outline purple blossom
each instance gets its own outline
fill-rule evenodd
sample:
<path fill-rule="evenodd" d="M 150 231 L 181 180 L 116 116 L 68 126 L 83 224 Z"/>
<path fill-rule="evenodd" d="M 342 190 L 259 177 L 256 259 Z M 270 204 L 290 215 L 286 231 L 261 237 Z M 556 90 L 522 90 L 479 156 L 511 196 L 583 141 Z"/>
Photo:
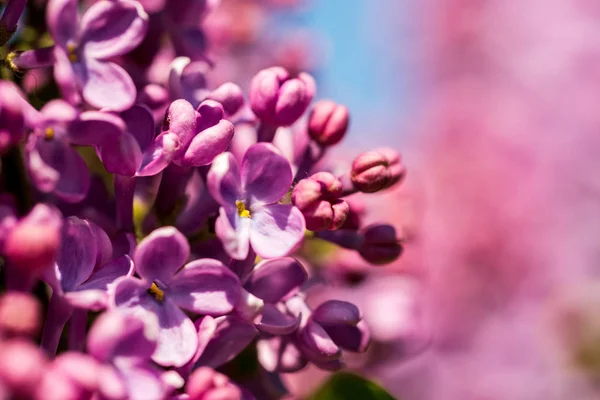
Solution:
<path fill-rule="evenodd" d="M 141 166 L 135 175 L 140 176 L 148 176 L 157 174 L 166 168 L 171 162 L 178 166 L 186 168 L 210 164 L 217 155 L 225 151 L 234 133 L 234 127 L 230 122 L 224 119 L 223 107 L 215 101 L 207 100 L 201 103 L 196 111 L 188 101 L 180 99 L 173 102 L 169 107 L 162 133 L 155 138 L 151 145 L 147 147 L 142 155 Z M 128 154 L 121 151 L 115 158 L 124 157 Z"/>
<path fill-rule="evenodd" d="M 53 52 L 54 76 L 61 88 L 64 96 L 71 103 L 78 104 L 82 97 L 89 104 L 97 108 L 109 108 L 117 111 L 126 109 L 132 106 L 136 97 L 136 89 L 131 78 L 123 68 L 108 59 L 127 53 L 141 42 L 147 30 L 148 16 L 138 2 L 129 0 L 107 1 L 100 1 L 91 6 L 79 21 L 76 0 L 52 0 L 48 2 L 47 23 L 55 44 Z"/>
<path fill-rule="evenodd" d="M 119 280 L 114 289 L 113 298 L 114 306 L 143 317 L 156 320 L 159 326 L 158 345 L 151 358 L 160 365 L 169 366 L 182 366 L 192 359 L 198 348 L 198 338 L 194 325 L 181 309 L 200 314 L 221 315 L 230 312 L 238 301 L 240 286 L 238 278 L 222 264 L 216 260 L 206 259 L 192 261 L 180 268 L 188 259 L 190 250 L 186 238 L 173 227 L 164 227 L 156 230 L 139 243 L 134 255 L 135 268 L 140 278 L 130 277 Z"/>
<path fill-rule="evenodd" d="M 166 390 L 161 380 L 161 371 L 150 363 L 150 359 L 156 347 L 157 331 L 152 329 L 141 320 L 121 313 L 117 311 L 109 311 L 98 318 L 90 330 L 87 340 L 87 351 L 100 363 L 99 370 L 99 391 L 106 398 L 126 398 L 132 400 L 160 400 L 164 398 Z"/>
<path fill-rule="evenodd" d="M 232 153 L 225 153 L 217 157 L 213 163 L 207 177 L 209 190 L 214 198 L 221 206 L 215 228 L 218 236 L 223 243 L 225 249 L 232 258 L 240 260 L 245 259 L 251 246 L 260 257 L 273 258 L 287 255 L 301 243 L 305 230 L 305 222 L 301 212 L 293 205 L 276 203 L 289 191 L 292 180 L 292 171 L 289 163 L 273 145 L 261 143 L 250 147 L 244 156 L 240 168 Z"/>
<path fill-rule="evenodd" d="M 83 159 L 71 145 L 92 145 L 116 138 L 120 135 L 124 128 L 123 122 L 118 118 L 110 114 L 94 111 L 79 112 L 69 104 L 61 100 L 52 100 L 41 109 L 42 117 L 34 127 L 33 133 L 29 137 L 25 149 L 26 161 L 29 173 L 35 186 L 41 191 L 47 193 L 51 192 L 63 200 L 70 202 L 78 202 L 85 198 L 90 185 L 90 178 L 87 167 Z"/>

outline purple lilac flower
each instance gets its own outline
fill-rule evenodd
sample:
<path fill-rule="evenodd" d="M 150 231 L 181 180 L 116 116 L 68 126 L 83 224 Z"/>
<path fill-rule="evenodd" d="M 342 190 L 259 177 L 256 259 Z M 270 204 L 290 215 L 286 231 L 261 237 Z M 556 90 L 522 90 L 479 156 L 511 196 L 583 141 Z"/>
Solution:
<path fill-rule="evenodd" d="M 54 65 L 54 76 L 62 91 L 64 97 L 72 104 L 79 104 L 82 99 L 95 108 L 108 108 L 119 111 L 132 107 L 136 97 L 136 89 L 130 76 L 122 67 L 108 60 L 114 57 L 125 54 L 137 46 L 142 40 L 147 30 L 148 16 L 138 2 L 130 0 L 100 1 L 91 6 L 79 20 L 77 0 L 50 0 L 47 5 L 47 24 L 55 44 L 53 47 L 29 51 L 10 56 L 10 64 L 15 69 L 25 69 Z"/>
<path fill-rule="evenodd" d="M 140 176 L 148 176 L 157 174 L 166 168 L 171 162 L 185 168 L 206 165 L 211 163 L 217 155 L 225 151 L 234 133 L 234 126 L 228 121 L 224 120 L 223 107 L 215 101 L 209 100 L 202 102 L 196 111 L 188 101 L 180 99 L 173 102 L 169 107 L 162 133 L 156 137 L 151 145 L 147 147 L 142 155 L 141 166 L 135 175 Z M 117 160 L 128 155 L 120 148 L 110 147 L 115 152 L 112 156 Z"/>
<path fill-rule="evenodd" d="M 79 202 L 85 197 L 90 185 L 90 178 L 87 167 L 83 159 L 71 145 L 95 145 L 107 140 L 113 140 L 119 136 L 124 128 L 123 122 L 118 118 L 110 114 L 94 111 L 79 112 L 69 104 L 61 100 L 52 100 L 41 109 L 42 117 L 34 127 L 33 133 L 29 137 L 25 148 L 26 162 L 29 173 L 35 186 L 41 191 L 47 193 L 51 192 L 63 200 L 70 202 Z"/>
<path fill-rule="evenodd" d="M 188 259 L 190 250 L 186 238 L 173 227 L 164 227 L 156 230 L 139 243 L 134 255 L 135 268 L 140 278 L 130 277 L 119 280 L 115 286 L 112 301 L 114 306 L 140 316 L 156 320 L 159 326 L 158 345 L 151 358 L 160 365 L 181 367 L 192 359 L 198 347 L 198 338 L 194 325 L 181 309 L 200 314 L 221 315 L 230 312 L 238 301 L 240 286 L 238 278 L 222 264 L 216 260 L 206 259 L 192 261 L 181 267 Z"/>
<path fill-rule="evenodd" d="M 105 398 L 116 399 L 126 398 L 132 400 L 160 400 L 164 398 L 166 390 L 161 380 L 161 371 L 151 364 L 150 358 L 155 350 L 158 332 L 139 319 L 121 313 L 117 311 L 109 311 L 98 318 L 90 330 L 87 340 L 87 352 L 100 363 L 99 370 L 99 391 Z"/>
<path fill-rule="evenodd" d="M 305 222 L 301 212 L 293 205 L 276 203 L 289 191 L 292 180 L 292 171 L 289 163 L 273 145 L 261 143 L 251 147 L 245 154 L 240 169 L 232 153 L 225 153 L 217 157 L 213 163 L 207 177 L 209 190 L 214 198 L 221 206 L 215 228 L 218 236 L 223 243 L 225 249 L 232 258 L 240 260 L 245 259 L 251 246 L 258 255 L 265 258 L 273 258 L 287 255 L 299 245 L 303 239 L 305 230 Z"/>

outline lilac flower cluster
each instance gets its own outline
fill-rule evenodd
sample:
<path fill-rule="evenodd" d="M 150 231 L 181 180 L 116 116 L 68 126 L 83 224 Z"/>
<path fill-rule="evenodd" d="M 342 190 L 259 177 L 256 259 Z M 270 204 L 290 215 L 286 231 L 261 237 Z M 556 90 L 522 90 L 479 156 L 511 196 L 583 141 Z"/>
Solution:
<path fill-rule="evenodd" d="M 292 73 L 279 66 L 259 70 L 250 83 L 247 102 L 241 87 L 230 82 L 212 86 L 207 76 L 220 65 L 210 56 L 201 23 L 218 2 L 197 0 L 181 1 L 90 0 L 84 13 L 76 0 L 49 0 L 45 11 L 46 25 L 53 42 L 52 46 L 9 52 L 4 62 L 15 74 L 15 82 L 0 81 L 0 151 L 2 155 L 2 192 L 0 196 L 0 247 L 6 291 L 0 301 L 0 396 L 28 399 L 230 399 L 271 398 L 278 373 L 298 371 L 310 363 L 322 369 L 336 370 L 344 367 L 344 352 L 365 352 L 371 336 L 360 310 L 349 301 L 331 300 L 315 305 L 307 304 L 305 290 L 323 277 L 307 260 L 311 248 L 326 241 L 354 251 L 373 265 L 396 260 L 402 252 L 402 242 L 390 224 L 362 225 L 358 211 L 347 198 L 356 192 L 375 193 L 401 182 L 405 173 L 399 154 L 388 148 L 362 153 L 344 172 L 326 161 L 325 154 L 347 134 L 350 114 L 345 106 L 326 100 L 311 105 L 317 85 L 308 73 Z M 20 72 L 51 66 L 60 97 L 46 100 L 39 111 L 29 103 L 18 84 Z M 260 366 L 252 380 L 215 370 L 234 360 L 243 350 L 254 354 Z M 9 0 L 0 23 L 0 28 L 18 40 L 17 23 L 27 1 Z M 164 45 L 171 60 L 167 80 L 153 80 L 151 70 L 163 60 L 151 55 Z"/>

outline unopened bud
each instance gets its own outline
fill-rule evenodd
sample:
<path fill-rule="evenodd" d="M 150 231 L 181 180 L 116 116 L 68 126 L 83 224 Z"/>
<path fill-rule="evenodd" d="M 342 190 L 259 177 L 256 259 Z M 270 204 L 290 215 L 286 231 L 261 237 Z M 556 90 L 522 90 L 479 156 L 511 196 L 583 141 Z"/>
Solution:
<path fill-rule="evenodd" d="M 345 222 L 349 212 L 349 206 L 345 201 L 339 198 L 342 192 L 342 183 L 335 177 L 331 174 L 326 172 L 320 172 L 298 182 L 293 191 L 292 196 L 292 202 L 298 207 L 305 217 L 307 229 L 315 231 L 326 230 L 335 230 L 341 227 Z"/>
<path fill-rule="evenodd" d="M 251 81 L 249 93 L 249 99 L 252 110 L 263 122 L 275 126 L 288 126 L 294 123 L 305 112 L 313 98 L 316 88 L 314 80 L 308 73 L 301 73 L 296 77 L 292 77 L 283 67 L 271 67 L 258 72 Z"/>
<path fill-rule="evenodd" d="M 400 155 L 396 151 L 389 149 L 378 149 L 380 150 L 368 151 L 358 156 L 352 163 L 351 178 L 353 184 L 356 189 L 365 193 L 373 193 L 388 188 L 401 181 L 405 174 L 405 169 L 401 161 Z"/>
<path fill-rule="evenodd" d="M 336 104 L 335 102 L 328 100 L 323 100 L 316 103 L 309 117 L 308 128 L 309 133 L 312 139 L 322 146 L 331 146 L 336 144 L 342 140 L 348 128 L 349 122 L 349 115 L 348 110 L 345 106 Z"/>
<path fill-rule="evenodd" d="M 244 99 L 242 90 L 236 83 L 226 82 L 208 94 L 207 99 L 214 100 L 221 103 L 226 114 L 229 116 L 236 114 L 244 104 Z"/>
<path fill-rule="evenodd" d="M 360 255 L 367 261 L 373 264 L 381 265 L 395 261 L 402 254 L 403 247 L 394 227 L 390 225 L 381 224 L 377 224 L 366 227 L 362 232 L 363 236 L 363 241 L 362 245 L 358 250 Z"/>
<path fill-rule="evenodd" d="M 18 292 L 6 292 L 0 299 L 0 334 L 4 339 L 15 337 L 35 337 L 39 332 L 41 321 L 41 307 L 39 302 L 30 294 Z"/>

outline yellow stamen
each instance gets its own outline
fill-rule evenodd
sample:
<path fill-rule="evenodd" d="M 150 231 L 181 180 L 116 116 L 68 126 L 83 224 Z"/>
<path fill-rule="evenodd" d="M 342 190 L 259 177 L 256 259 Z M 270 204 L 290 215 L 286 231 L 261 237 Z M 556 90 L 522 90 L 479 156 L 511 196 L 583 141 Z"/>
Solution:
<path fill-rule="evenodd" d="M 160 302 L 163 300 L 164 296 L 164 292 L 153 282 L 151 286 L 148 290 L 148 292 L 154 296 L 156 300 Z"/>
<path fill-rule="evenodd" d="M 78 57 L 76 53 L 76 49 L 77 49 L 76 45 L 72 43 L 68 43 L 67 46 L 68 57 L 71 62 L 76 62 L 78 61 Z"/>
<path fill-rule="evenodd" d="M 245 205 L 243 201 L 238 200 L 237 202 L 236 200 L 236 205 L 238 213 L 239 216 L 245 218 L 250 218 L 250 211 L 246 209 Z"/>
<path fill-rule="evenodd" d="M 47 140 L 51 140 L 54 138 L 55 132 L 53 128 L 49 127 L 45 129 L 45 139 Z"/>

